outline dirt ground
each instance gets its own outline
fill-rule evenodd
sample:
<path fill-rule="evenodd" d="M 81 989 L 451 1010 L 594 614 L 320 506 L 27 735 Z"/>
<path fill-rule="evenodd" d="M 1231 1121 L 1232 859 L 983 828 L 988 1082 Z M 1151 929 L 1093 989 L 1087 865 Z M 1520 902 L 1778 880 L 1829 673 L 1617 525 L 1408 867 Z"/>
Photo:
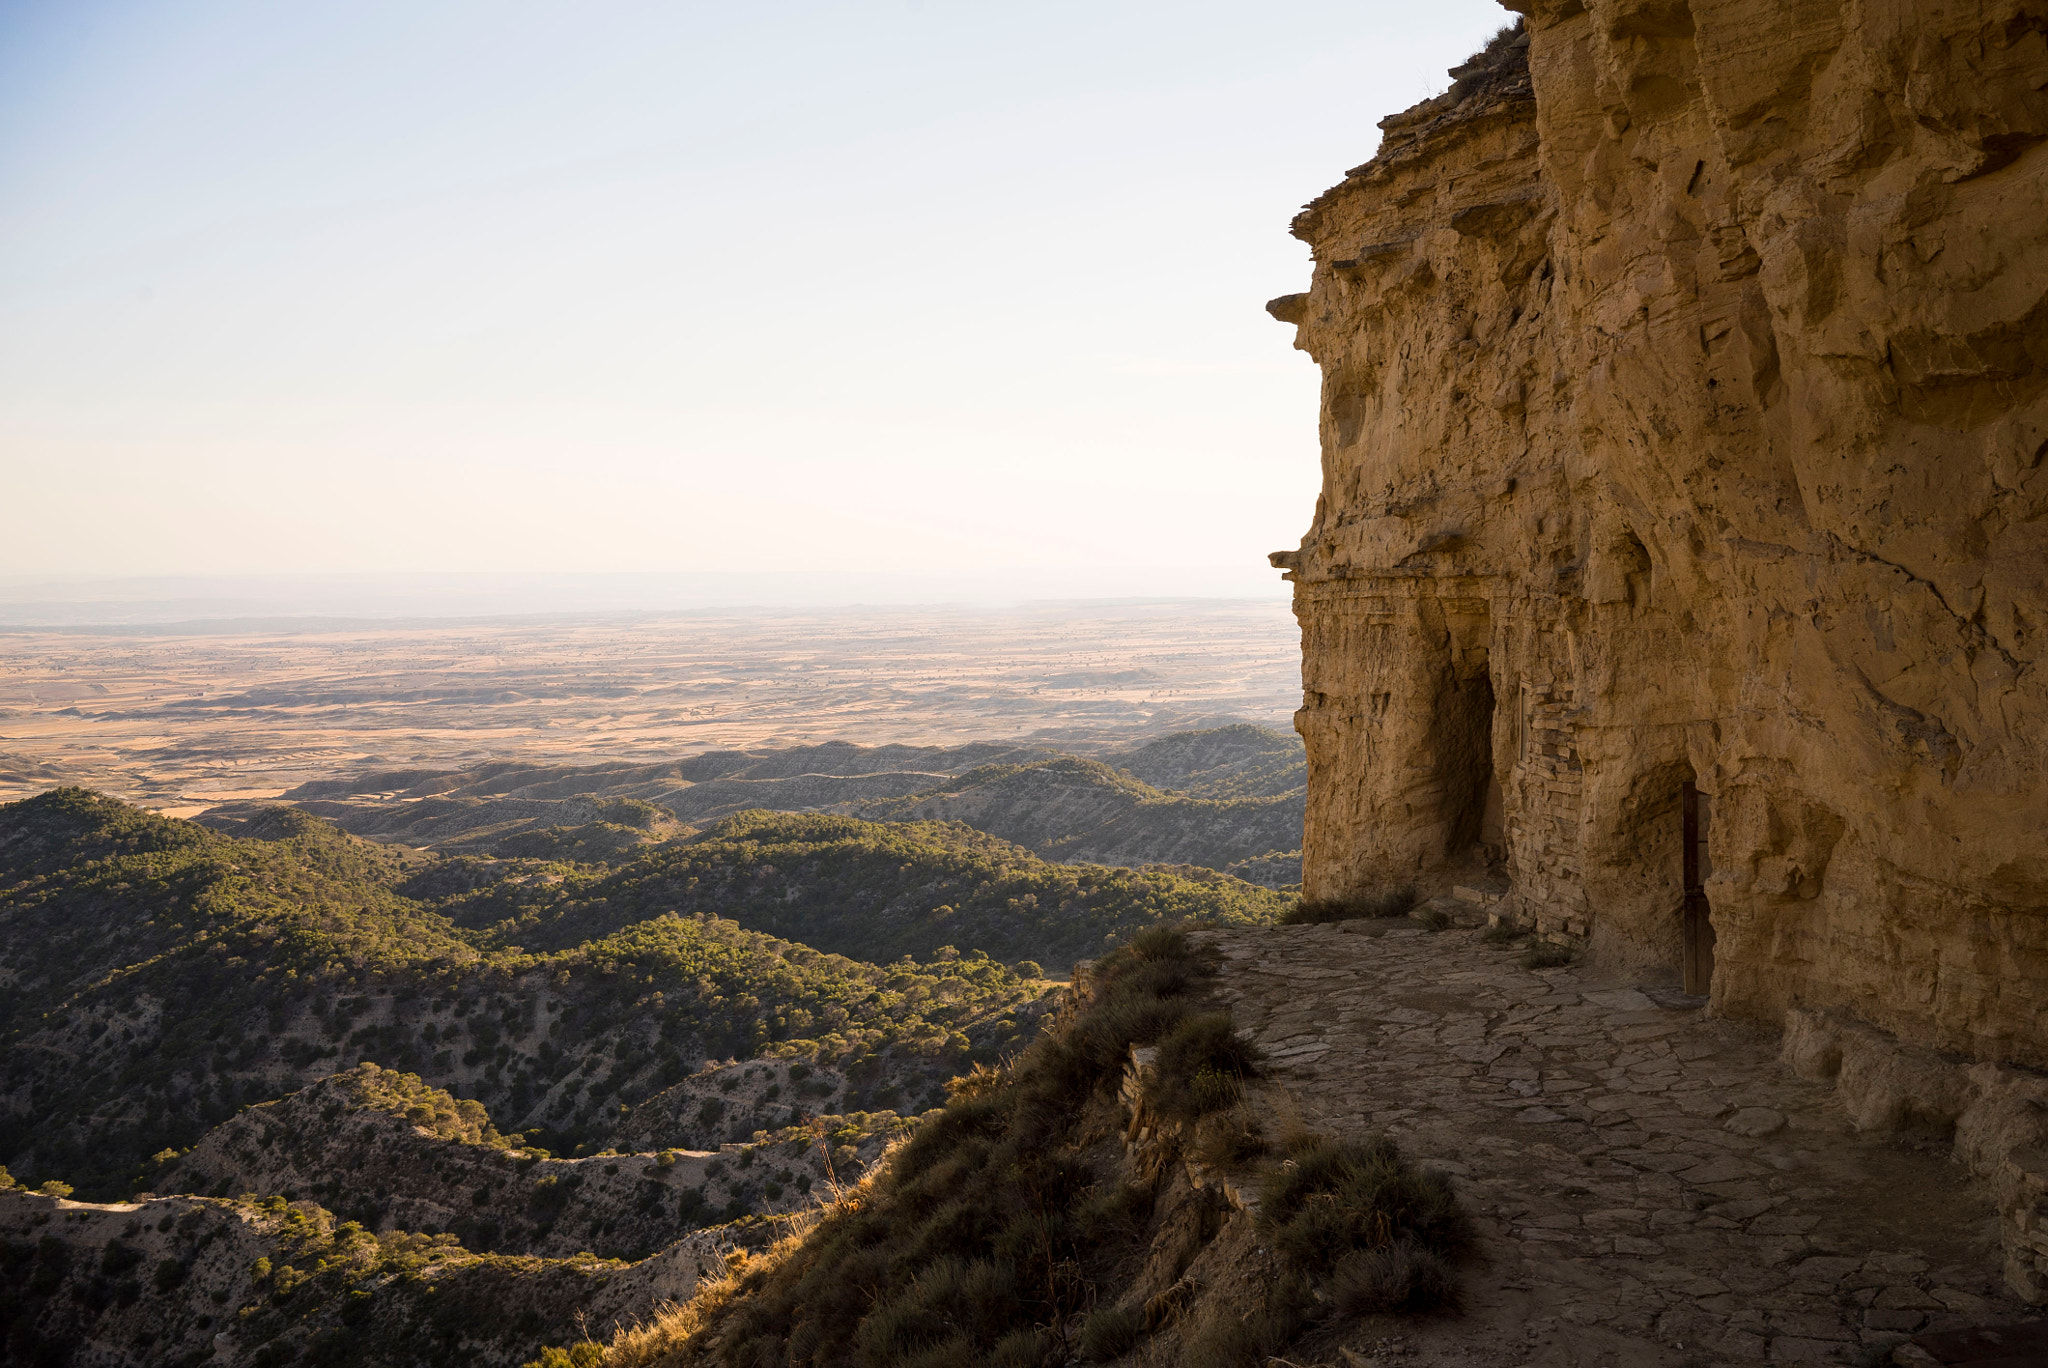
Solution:
<path fill-rule="evenodd" d="M 1219 990 L 1270 1057 L 1269 1067 L 1307 1127 L 1342 1136 L 1385 1130 L 1415 1159 L 1450 1172 L 1480 1231 L 1461 1316 L 1363 1326 L 1347 1363 L 1426 1368 L 1673 1368 L 1766 1363 L 1881 1363 L 1908 1334 L 2034 1317 L 2003 1288 L 1993 1206 L 1934 1136 L 1855 1133 L 1829 1085 L 1799 1080 L 1777 1062 L 1777 1035 L 1704 1015 L 1702 1001 L 1664 987 L 1603 981 L 1581 968 L 1523 969 L 1519 947 L 1488 944 L 1477 930 L 1427 931 L 1401 920 L 1210 933 L 1226 958 Z"/>
<path fill-rule="evenodd" d="M 667 759 L 712 750 L 845 740 L 863 744 L 1032 739 L 1077 752 L 1235 719 L 1286 729 L 1299 699 L 1298 632 L 1284 602 L 1190 601 L 1125 605 L 1054 605 L 1006 610 L 900 609 L 568 617 L 183 633 L 170 629 L 0 632 L 0 802 L 64 783 L 82 784 L 179 816 L 221 801 L 272 797 L 300 783 L 362 767 L 464 767 L 499 758 L 565 762 Z"/>

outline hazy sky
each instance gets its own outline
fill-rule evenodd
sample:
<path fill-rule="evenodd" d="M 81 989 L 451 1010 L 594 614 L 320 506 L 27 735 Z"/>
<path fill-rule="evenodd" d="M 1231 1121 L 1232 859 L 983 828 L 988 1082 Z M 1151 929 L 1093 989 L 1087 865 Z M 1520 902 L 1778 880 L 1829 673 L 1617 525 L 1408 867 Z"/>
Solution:
<path fill-rule="evenodd" d="M 1260 304 L 1305 285 L 1307 251 L 1285 231 L 1295 209 L 1374 151 L 1377 118 L 1447 87 L 1445 72 L 1509 17 L 1490 0 L 1215 3 L 906 0 L 824 3 L 106 3 L 0 3 L 0 576 L 386 571 L 850 570 L 917 574 L 1099 571 L 1104 594 L 1186 566 L 1190 581 L 1270 583 L 1264 553 L 1298 541 L 1316 483 L 1314 370 Z"/>

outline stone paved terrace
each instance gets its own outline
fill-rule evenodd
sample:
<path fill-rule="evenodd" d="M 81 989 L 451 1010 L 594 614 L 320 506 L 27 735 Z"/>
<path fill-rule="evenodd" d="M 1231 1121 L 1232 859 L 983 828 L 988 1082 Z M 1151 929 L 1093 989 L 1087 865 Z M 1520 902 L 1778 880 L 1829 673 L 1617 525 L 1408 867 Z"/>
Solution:
<path fill-rule="evenodd" d="M 1772 1363 L 1881 1363 L 1908 1333 L 2037 1317 L 2003 1288 L 1993 1205 L 1936 1138 L 1853 1132 L 1830 1085 L 1801 1081 L 1778 1063 L 1776 1033 L 1705 1016 L 1699 998 L 1596 979 L 1580 968 L 1523 969 L 1521 945 L 1489 944 L 1477 930 L 1428 931 L 1402 920 L 1201 933 L 1225 955 L 1219 991 L 1268 1054 L 1268 1071 L 1307 1127 L 1346 1137 L 1384 1129 L 1414 1158 L 1451 1172 L 1479 1231 L 1478 1255 L 1465 1271 L 1465 1315 L 1364 1326 L 1355 1364 L 1481 1368 L 1640 1368 Z"/>

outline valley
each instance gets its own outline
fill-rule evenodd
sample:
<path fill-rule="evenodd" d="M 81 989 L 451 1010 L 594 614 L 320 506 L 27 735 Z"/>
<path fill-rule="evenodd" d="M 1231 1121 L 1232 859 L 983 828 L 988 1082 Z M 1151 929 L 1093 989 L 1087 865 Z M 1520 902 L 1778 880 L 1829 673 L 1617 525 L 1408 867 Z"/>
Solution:
<path fill-rule="evenodd" d="M 0 1159 L 0 1250 L 13 1291 L 0 1295 L 0 1335 L 15 1358 L 86 1344 L 107 1360 L 431 1362 L 441 1353 L 517 1368 L 547 1344 L 618 1333 L 851 1192 L 959 1086 L 1025 1051 L 1066 997 L 1058 982 L 1091 957 L 1169 924 L 1266 925 L 1292 908 L 1303 775 L 1297 740 L 1235 722 L 1205 731 L 1132 736 L 1087 758 L 1041 745 L 824 745 L 713 752 L 653 762 L 499 760 L 463 768 L 356 771 L 310 780 L 274 799 L 225 801 L 184 819 L 69 786 L 0 806 Z"/>
<path fill-rule="evenodd" d="M 1084 754 L 1236 720 L 1285 731 L 1298 700 L 1297 629 L 1284 601 L 1195 601 L 1027 605 L 1007 610 L 936 608 L 741 611 L 441 620 L 267 620 L 67 629 L 0 626 L 0 802 L 59 784 L 79 784 L 173 815 L 193 815 L 225 800 L 273 798 L 297 786 L 367 769 L 464 769 L 499 760 L 536 764 L 665 763 L 710 750 L 782 749 L 831 741 L 952 747 L 986 741 Z"/>

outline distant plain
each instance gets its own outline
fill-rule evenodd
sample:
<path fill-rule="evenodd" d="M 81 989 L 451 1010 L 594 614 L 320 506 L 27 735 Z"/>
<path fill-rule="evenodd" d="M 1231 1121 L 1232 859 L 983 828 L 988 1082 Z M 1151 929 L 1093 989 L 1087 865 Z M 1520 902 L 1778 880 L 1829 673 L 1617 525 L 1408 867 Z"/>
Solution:
<path fill-rule="evenodd" d="M 272 797 L 308 781 L 367 767 L 467 767 L 489 761 L 650 761 L 711 751 L 834 742 L 956 745 L 968 741 L 1025 741 L 1083 754 L 1173 732 L 1240 720 L 1286 731 L 1299 698 L 1297 630 L 1285 604 L 1232 599 L 980 608 L 789 609 L 406 621 L 302 620 L 105 629 L 0 629 L 0 802 L 62 784 L 80 784 L 179 817 L 222 802 Z"/>

